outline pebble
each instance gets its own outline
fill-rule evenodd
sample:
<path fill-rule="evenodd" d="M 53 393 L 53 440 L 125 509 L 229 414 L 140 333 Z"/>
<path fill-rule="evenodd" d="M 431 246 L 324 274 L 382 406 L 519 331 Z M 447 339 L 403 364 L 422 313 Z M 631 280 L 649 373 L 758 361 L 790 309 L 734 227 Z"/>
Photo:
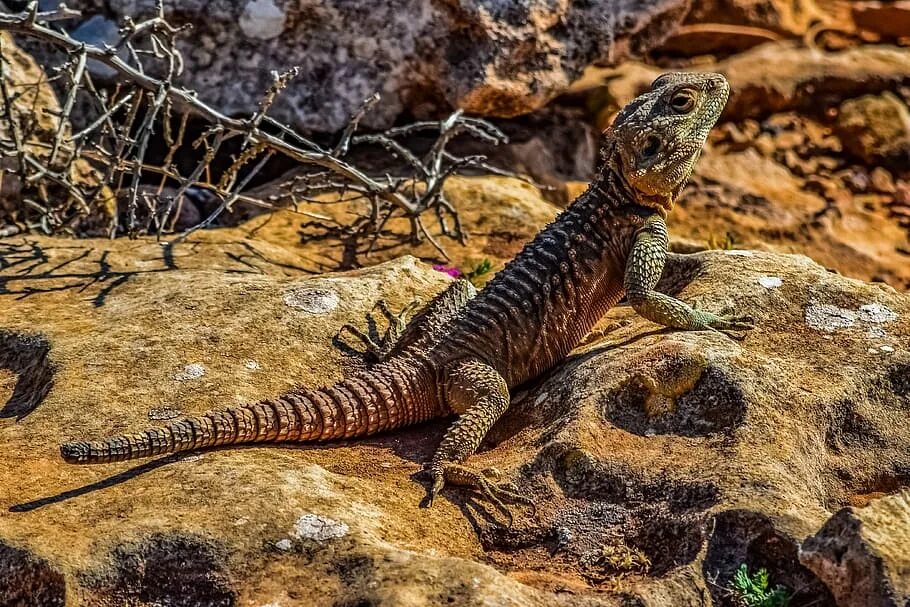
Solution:
<path fill-rule="evenodd" d="M 284 301 L 287 306 L 302 310 L 312 314 L 326 314 L 336 309 L 340 303 L 340 299 L 337 292 L 327 289 L 303 287 L 287 292 L 284 297 Z"/>
<path fill-rule="evenodd" d="M 314 514 L 304 514 L 296 520 L 294 535 L 299 539 L 308 539 L 320 541 L 344 537 L 349 532 L 349 528 L 347 524 Z"/>
<path fill-rule="evenodd" d="M 205 367 L 200 363 L 193 363 L 185 366 L 183 371 L 174 375 L 174 379 L 178 381 L 183 381 L 199 379 L 205 375 Z"/>
<path fill-rule="evenodd" d="M 767 289 L 772 289 L 780 287 L 782 284 L 782 279 L 778 277 L 774 276 L 762 276 L 758 278 L 758 283 L 763 287 Z"/>
<path fill-rule="evenodd" d="M 253 0 L 247 3 L 239 19 L 239 27 L 246 37 L 262 40 L 269 40 L 278 37 L 283 33 L 288 16 L 275 4 L 274 0 Z"/>

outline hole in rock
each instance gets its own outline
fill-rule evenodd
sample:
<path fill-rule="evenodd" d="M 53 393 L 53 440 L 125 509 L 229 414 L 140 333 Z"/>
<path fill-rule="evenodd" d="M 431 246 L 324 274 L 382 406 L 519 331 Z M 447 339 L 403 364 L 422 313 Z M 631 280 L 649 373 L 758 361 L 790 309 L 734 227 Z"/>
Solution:
<path fill-rule="evenodd" d="M 24 550 L 0 543 L 0 605 L 11 607 L 29 607 L 35 605 L 46 607 L 62 607 L 65 603 L 65 586 L 63 574 L 52 568 L 48 562 Z"/>
<path fill-rule="evenodd" d="M 83 576 L 86 586 L 93 588 L 113 604 L 157 604 L 172 607 L 194 607 L 200 605 L 215 607 L 233 607 L 236 603 L 236 596 L 229 582 L 220 550 L 212 543 L 196 537 L 177 535 L 155 534 L 139 542 L 117 546 L 110 554 L 110 567 Z"/>
<path fill-rule="evenodd" d="M 560 578 L 572 580 L 577 584 L 606 588 L 620 576 L 659 576 L 693 561 L 704 546 L 707 511 L 719 502 L 720 494 L 716 486 L 705 480 L 672 478 L 664 475 L 652 477 L 615 462 L 601 462 L 582 449 L 552 446 L 546 454 L 553 479 L 562 490 L 546 500 L 557 509 L 539 517 L 540 524 L 529 526 L 518 524 L 511 528 L 492 525 L 480 530 L 480 539 L 489 560 L 495 565 L 523 576 L 527 572 L 537 572 L 531 579 L 545 579 L 558 586 Z"/>
<path fill-rule="evenodd" d="M 893 365 L 888 371 L 888 379 L 892 390 L 899 396 L 906 397 L 910 397 L 910 363 Z"/>
<path fill-rule="evenodd" d="M 735 607 L 739 605 L 729 590 L 731 581 L 736 570 L 745 562 L 751 574 L 762 568 L 767 569 L 771 586 L 782 585 L 791 593 L 795 593 L 789 603 L 790 607 L 805 607 L 823 605 L 834 605 L 833 597 L 822 582 L 799 562 L 796 542 L 777 532 L 770 520 L 760 513 L 744 510 L 732 510 L 716 514 L 714 530 L 708 544 L 708 549 L 703 566 L 703 574 L 715 605 L 719 607 Z"/>
<path fill-rule="evenodd" d="M 910 464 L 893 470 L 879 474 L 867 482 L 861 483 L 848 490 L 846 498 L 840 503 L 828 507 L 833 510 L 846 506 L 851 506 L 860 508 L 867 506 L 876 499 L 910 488 Z"/>
<path fill-rule="evenodd" d="M 45 337 L 0 330 L 0 399 L 3 404 L 0 410 L 0 418 L 23 418 L 33 411 L 44 399 L 53 385 L 55 367 L 49 359 L 50 345 Z"/>
<path fill-rule="evenodd" d="M 747 405 L 744 393 L 735 380 L 725 371 L 710 364 L 702 373 L 692 389 L 679 395 L 663 395 L 655 392 L 635 377 L 604 400 L 602 408 L 604 418 L 616 426 L 631 433 L 644 436 L 659 434 L 692 437 L 706 436 L 735 429 L 743 424 Z M 658 389 L 663 389 L 658 378 Z"/>

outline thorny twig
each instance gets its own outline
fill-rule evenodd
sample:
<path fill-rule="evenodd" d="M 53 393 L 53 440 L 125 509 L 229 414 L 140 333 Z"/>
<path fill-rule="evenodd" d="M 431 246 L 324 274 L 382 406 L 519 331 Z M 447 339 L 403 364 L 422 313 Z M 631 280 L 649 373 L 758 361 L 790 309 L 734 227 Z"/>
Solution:
<path fill-rule="evenodd" d="M 356 134 L 361 121 L 380 97 L 374 94 L 355 112 L 334 146 L 327 150 L 267 115 L 273 103 L 299 70 L 273 74 L 273 82 L 262 98 L 258 110 L 246 119 L 228 117 L 199 99 L 194 91 L 175 84 L 184 67 L 176 41 L 188 28 L 168 23 L 160 0 L 152 17 L 143 21 L 125 20 L 115 45 L 103 48 L 77 41 L 54 24 L 80 15 L 63 5 L 51 12 L 39 12 L 35 1 L 21 14 L 0 13 L 0 30 L 35 39 L 66 56 L 56 71 L 57 88 L 64 88 L 64 103 L 51 134 L 35 129 L 36 119 L 27 124 L 16 104 L 26 88 L 21 83 L 11 86 L 5 63 L 0 61 L 0 96 L 6 120 L 0 117 L 0 132 L 8 132 L 13 145 L 0 147 L 0 157 L 13 156 L 20 180 L 33 186 L 23 194 L 23 212 L 15 219 L 23 229 L 76 230 L 88 219 L 106 215 L 109 235 L 155 233 L 159 238 L 176 227 L 186 195 L 195 190 L 207 191 L 217 203 L 204 220 L 185 229 L 178 241 L 196 229 L 210 226 L 238 201 L 266 208 L 305 201 L 323 202 L 330 192 L 336 201 L 365 203 L 363 214 L 348 226 L 324 226 L 373 241 L 368 252 L 393 216 L 408 218 L 411 241 L 427 240 L 446 258 L 442 245 L 433 238 L 422 217 L 428 213 L 438 221 L 441 234 L 464 241 L 457 210 L 446 200 L 442 186 L 449 176 L 468 169 L 498 172 L 480 156 L 458 157 L 445 149 L 454 137 L 465 134 L 495 146 L 506 141 L 505 135 L 490 123 L 456 112 L 441 122 L 427 121 L 396 127 L 377 134 Z M 318 169 L 285 182 L 281 195 L 261 201 L 243 191 L 276 153 Z M 353 147 L 378 146 L 405 166 L 400 174 L 373 177 L 347 160 Z M 106 66 L 116 74 L 116 87 L 98 87 L 93 78 L 93 64 Z M 431 132 L 436 138 L 426 153 L 415 152 L 402 140 Z M 80 100 L 95 113 L 83 117 L 81 130 L 71 135 L 70 116 Z M 78 162 L 88 162 L 94 178 L 78 180 L 73 177 Z M 196 140 L 188 141 L 189 119 L 206 125 Z M 156 153 L 164 158 L 155 163 L 151 142 L 163 139 L 166 147 Z M 191 169 L 178 169 L 177 158 L 196 158 Z M 232 156 L 225 169 L 225 144 L 230 141 Z M 49 185 L 64 191 L 49 192 Z M 152 190 L 142 184 L 158 184 Z"/>

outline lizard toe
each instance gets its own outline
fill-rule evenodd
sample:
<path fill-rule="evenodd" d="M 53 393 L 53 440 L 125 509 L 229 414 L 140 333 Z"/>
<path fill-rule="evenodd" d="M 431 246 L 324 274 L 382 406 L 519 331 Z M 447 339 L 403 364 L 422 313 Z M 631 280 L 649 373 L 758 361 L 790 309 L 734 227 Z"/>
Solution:
<path fill-rule="evenodd" d="M 742 331 L 746 331 L 754 329 L 755 325 L 755 322 L 753 317 L 749 315 L 728 315 L 721 318 L 726 326 L 724 328 L 731 330 Z"/>
<path fill-rule="evenodd" d="M 488 468 L 478 472 L 460 464 L 449 462 L 441 462 L 431 465 L 430 471 L 434 479 L 434 483 L 430 493 L 429 504 L 447 482 L 451 484 L 475 489 L 500 512 L 507 518 L 509 528 L 513 524 L 514 516 L 509 504 L 521 504 L 530 508 L 536 513 L 535 505 L 529 498 L 520 494 L 516 485 L 511 482 L 497 482 L 503 475 L 495 468 Z"/>

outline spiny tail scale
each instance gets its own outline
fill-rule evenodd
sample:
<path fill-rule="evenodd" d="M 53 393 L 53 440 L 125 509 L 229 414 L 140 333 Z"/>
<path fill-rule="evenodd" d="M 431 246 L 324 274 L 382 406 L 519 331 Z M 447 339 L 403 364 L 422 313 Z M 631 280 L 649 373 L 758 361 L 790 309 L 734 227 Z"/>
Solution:
<path fill-rule="evenodd" d="M 415 424 L 440 415 L 436 393 L 423 387 L 432 384 L 430 367 L 423 361 L 409 357 L 407 361 L 401 359 L 378 365 L 371 370 L 358 373 L 326 388 L 294 390 L 280 397 L 220 410 L 209 411 L 200 416 L 184 418 L 163 426 L 92 442 L 73 442 L 61 445 L 61 455 L 66 462 L 80 464 L 105 463 L 226 445 L 325 441 L 369 435 L 386 430 Z"/>

